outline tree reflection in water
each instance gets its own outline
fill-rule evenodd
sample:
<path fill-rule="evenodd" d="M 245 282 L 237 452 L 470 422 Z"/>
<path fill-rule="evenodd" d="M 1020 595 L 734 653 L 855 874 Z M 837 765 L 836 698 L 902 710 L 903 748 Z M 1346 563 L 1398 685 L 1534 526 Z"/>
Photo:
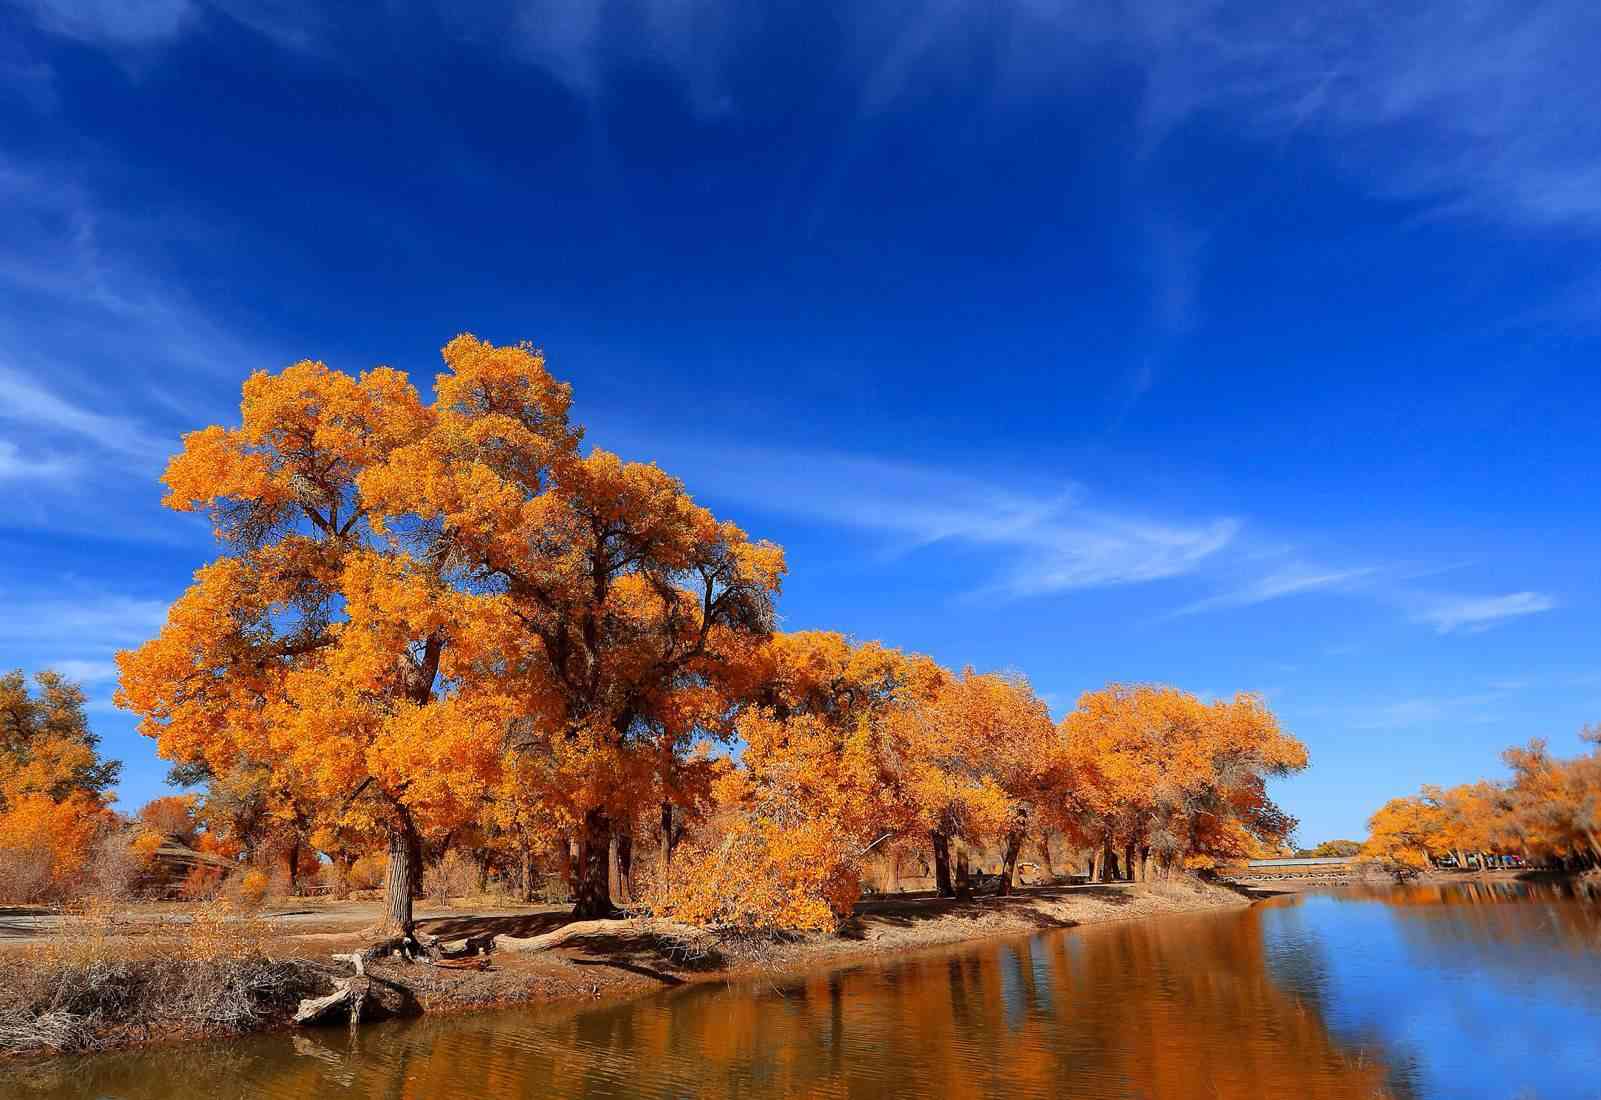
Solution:
<path fill-rule="evenodd" d="M 1361 952 L 1361 942 L 1338 942 L 1338 922 L 1305 922 L 1297 900 L 1240 911 L 1101 926 L 871 964 L 833 973 L 776 981 L 688 986 L 653 999 L 584 1009 L 545 1007 L 369 1028 L 353 1040 L 335 1031 L 97 1058 L 49 1069 L 28 1090 L 42 1096 L 148 1098 L 416 1098 L 697 1096 L 1210 1098 L 1366 1098 L 1429 1095 L 1416 1050 L 1390 1041 L 1382 1027 L 1338 1007 L 1344 952 Z M 1478 936 L 1526 935 L 1530 958 L 1559 959 L 1567 950 L 1595 951 L 1596 909 L 1523 897 L 1550 911 L 1540 921 L 1507 922 L 1491 913 L 1461 921 L 1431 922 L 1427 934 L 1455 943 Z M 1505 899 L 1485 892 L 1467 899 L 1420 888 L 1385 894 L 1375 910 L 1402 929 L 1427 905 L 1493 910 Z M 1318 914 L 1343 909 L 1322 897 L 1310 905 Z M 1401 980 L 1375 998 L 1407 996 Z"/>

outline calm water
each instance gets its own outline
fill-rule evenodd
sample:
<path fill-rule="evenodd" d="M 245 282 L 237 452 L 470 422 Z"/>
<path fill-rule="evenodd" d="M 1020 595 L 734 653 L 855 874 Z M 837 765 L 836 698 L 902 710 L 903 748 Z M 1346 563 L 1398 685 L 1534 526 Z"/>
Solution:
<path fill-rule="evenodd" d="M 182 1100 L 365 1098 L 404 1100 L 517 1097 L 929 1097 L 1236 1098 L 1293 1097 L 1601 1098 L 1601 907 L 1528 887 L 1472 885 L 1290 897 L 1247 910 L 1090 927 L 769 983 L 687 986 L 631 1003 L 559 1009 L 540 1008 L 367 1027 L 353 1040 L 341 1029 L 61 1062 L 0 1081 L 0 1096 Z"/>

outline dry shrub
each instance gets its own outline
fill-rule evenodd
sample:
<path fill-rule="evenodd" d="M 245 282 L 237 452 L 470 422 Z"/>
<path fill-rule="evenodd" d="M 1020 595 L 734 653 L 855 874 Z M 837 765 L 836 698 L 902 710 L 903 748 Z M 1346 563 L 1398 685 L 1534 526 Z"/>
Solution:
<path fill-rule="evenodd" d="M 478 870 L 471 860 L 460 852 L 452 850 L 447 852 L 440 860 L 424 869 L 423 890 L 425 895 L 437 903 L 444 904 L 452 897 L 465 897 L 474 893 L 478 886 Z"/>
<path fill-rule="evenodd" d="M 326 979 L 305 962 L 274 960 L 268 950 L 274 936 L 270 925 L 221 901 L 199 907 L 190 922 L 165 926 L 132 945 L 120 920 L 106 902 L 81 905 L 61 933 L 34 949 L 0 956 L 0 1052 L 90 1050 L 151 1033 L 197 1035 L 234 1034 L 284 1016 L 303 997 L 313 995 Z"/>
<path fill-rule="evenodd" d="M 34 845 L 0 847 L 0 901 L 15 903 L 31 903 L 47 899 L 52 891 L 52 854 L 48 847 Z"/>
<path fill-rule="evenodd" d="M 120 831 L 102 836 L 93 847 L 87 867 L 86 889 L 96 897 L 117 900 L 128 900 L 137 893 L 148 861 L 142 850 L 144 846 L 136 847 L 135 839 Z"/>
<path fill-rule="evenodd" d="M 179 888 L 179 895 L 186 900 L 199 901 L 210 901 L 219 897 L 223 889 L 226 876 L 221 868 L 204 864 L 196 864 L 187 874 Z"/>
<path fill-rule="evenodd" d="M 327 896 L 338 899 L 344 899 L 348 894 L 350 888 L 348 874 L 336 861 L 320 865 L 317 875 L 319 885 L 326 888 Z"/>

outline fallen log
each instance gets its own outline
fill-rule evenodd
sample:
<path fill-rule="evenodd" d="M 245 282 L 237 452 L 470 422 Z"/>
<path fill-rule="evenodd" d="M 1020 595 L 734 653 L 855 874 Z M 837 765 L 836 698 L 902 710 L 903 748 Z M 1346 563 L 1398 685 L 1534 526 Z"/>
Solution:
<path fill-rule="evenodd" d="M 575 940 L 599 936 L 659 936 L 685 942 L 694 942 L 708 937 L 705 930 L 694 926 L 671 921 L 652 919 L 613 918 L 572 922 L 550 932 L 532 937 L 499 936 L 499 944 L 509 950 L 527 952 L 548 950 Z"/>
<path fill-rule="evenodd" d="M 336 981 L 334 992 L 319 998 L 309 998 L 301 1001 L 293 1017 L 295 1023 L 305 1025 L 318 1022 L 342 1008 L 348 1011 L 349 1021 L 352 1027 L 358 1026 L 369 989 L 369 978 L 354 976 Z"/>

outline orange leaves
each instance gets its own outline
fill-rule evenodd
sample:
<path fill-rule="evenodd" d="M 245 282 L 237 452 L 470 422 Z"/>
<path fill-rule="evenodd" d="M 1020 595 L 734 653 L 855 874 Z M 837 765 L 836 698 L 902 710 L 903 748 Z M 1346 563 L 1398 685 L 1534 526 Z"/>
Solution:
<path fill-rule="evenodd" d="M 68 892 L 85 868 L 97 833 L 109 823 L 110 818 L 97 799 L 79 791 L 58 802 L 45 793 L 28 794 L 9 802 L 0 816 L 0 863 L 11 865 L 27 862 L 30 856 L 39 858 L 38 873 L 43 881 L 26 884 L 22 890 L 17 883 L 1 883 L 20 895 L 13 900 L 31 900 L 45 896 L 60 896 Z"/>
<path fill-rule="evenodd" d="M 102 762 L 97 752 L 99 738 L 89 730 L 84 710 L 85 698 L 80 688 L 52 671 L 41 672 L 34 677 L 36 690 L 31 692 L 20 670 L 0 676 L 0 812 L 36 797 L 52 802 L 80 801 L 97 810 L 104 804 L 104 791 L 115 782 L 121 766 L 118 762 Z"/>
<path fill-rule="evenodd" d="M 902 772 L 907 795 L 922 828 L 977 842 L 1000 838 L 1023 827 L 1035 805 L 1062 794 L 1050 790 L 1049 780 L 1056 739 L 1047 708 L 1023 679 L 994 674 L 980 675 L 967 668 L 959 677 L 941 679 L 931 695 L 897 712 L 892 722 L 903 758 Z"/>
<path fill-rule="evenodd" d="M 1063 762 L 1076 779 L 1076 795 L 1092 835 L 1156 850 L 1170 862 L 1199 854 L 1234 855 L 1242 848 L 1241 831 L 1259 841 L 1282 840 L 1295 825 L 1266 795 L 1265 779 L 1303 769 L 1308 761 L 1304 745 L 1281 730 L 1273 714 L 1258 697 L 1247 694 L 1208 703 L 1172 687 L 1115 685 L 1082 696 L 1076 709 L 1062 722 Z"/>
<path fill-rule="evenodd" d="M 435 377 L 435 408 L 450 431 L 457 432 L 475 447 L 521 457 L 524 461 L 503 471 L 538 469 L 574 451 L 583 432 L 568 425 L 572 387 L 554 380 L 546 370 L 543 354 L 527 343 L 499 348 L 466 333 L 451 340 L 441 352 L 449 370 Z"/>
<path fill-rule="evenodd" d="M 849 830 L 834 822 L 817 818 L 800 828 L 790 821 L 757 813 L 728 816 L 719 832 L 690 844 L 675 864 L 675 882 L 656 903 L 657 909 L 687 923 L 748 931 L 834 930 L 860 896 L 859 846 Z"/>
<path fill-rule="evenodd" d="M 196 814 L 198 799 L 192 795 L 173 795 L 156 798 L 145 804 L 136 815 L 139 822 L 152 832 L 161 837 L 174 837 L 187 844 L 193 843 L 199 824 Z"/>
<path fill-rule="evenodd" d="M 1464 857 L 1475 852 L 1518 853 L 1530 858 L 1601 860 L 1601 749 L 1568 761 L 1553 758 L 1539 739 L 1507 749 L 1501 756 L 1512 772 L 1510 782 L 1483 781 L 1446 788 L 1425 785 L 1417 796 L 1389 800 L 1369 821 L 1370 836 L 1362 851 L 1365 856 L 1425 867 L 1429 858 L 1452 854 Z"/>
<path fill-rule="evenodd" d="M 303 519 L 330 537 L 347 534 L 356 511 L 352 489 L 359 473 L 393 449 L 418 436 L 426 425 L 426 414 L 408 380 L 401 373 L 381 367 L 356 379 L 315 362 L 301 361 L 276 374 L 257 372 L 244 382 L 240 427 L 232 430 L 214 426 L 184 436 L 184 450 L 171 461 L 162 479 L 169 489 L 164 503 L 178 511 L 210 508 L 219 537 L 244 546 L 259 545 Z"/>
<path fill-rule="evenodd" d="M 1421 868 L 1428 866 L 1430 856 L 1443 854 L 1447 849 L 1443 841 L 1444 815 L 1439 808 L 1420 798 L 1397 798 L 1389 801 L 1375 813 L 1368 823 L 1370 836 L 1362 851 L 1365 857 L 1385 860 L 1406 866 Z"/>

